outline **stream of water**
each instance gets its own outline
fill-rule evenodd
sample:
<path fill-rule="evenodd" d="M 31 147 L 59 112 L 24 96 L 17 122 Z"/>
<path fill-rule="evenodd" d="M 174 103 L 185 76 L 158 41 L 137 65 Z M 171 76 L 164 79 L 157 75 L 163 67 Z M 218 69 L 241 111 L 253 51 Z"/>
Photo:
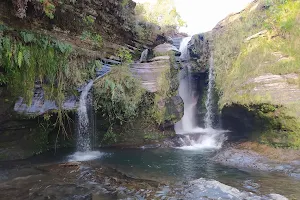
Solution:
<path fill-rule="evenodd" d="M 211 55 L 210 59 L 209 72 L 207 96 L 206 100 L 205 105 L 207 111 L 205 117 L 205 128 L 212 128 L 213 126 L 213 114 L 214 116 L 213 109 L 213 99 L 214 81 L 214 68 L 213 59 L 213 55 Z"/>
<path fill-rule="evenodd" d="M 76 134 L 77 132 L 76 145 L 76 152 L 69 157 L 69 161 L 85 161 L 95 159 L 101 156 L 103 154 L 98 151 L 92 151 L 93 147 L 92 142 L 92 137 L 95 137 L 95 132 L 93 123 L 93 114 L 92 101 L 90 92 L 93 86 L 94 82 L 98 80 L 104 76 L 111 71 L 110 65 L 104 64 L 101 69 L 97 71 L 97 76 L 95 80 L 92 80 L 82 88 L 80 97 L 79 104 L 77 111 L 77 127 Z"/>

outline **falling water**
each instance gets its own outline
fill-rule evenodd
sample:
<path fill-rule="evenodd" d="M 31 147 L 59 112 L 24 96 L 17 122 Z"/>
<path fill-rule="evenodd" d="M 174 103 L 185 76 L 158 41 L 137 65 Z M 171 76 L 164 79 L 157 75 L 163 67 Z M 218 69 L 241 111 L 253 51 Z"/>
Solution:
<path fill-rule="evenodd" d="M 192 83 L 191 68 L 189 64 L 187 63 L 185 68 L 180 72 L 180 79 L 179 94 L 182 99 L 184 103 L 184 115 L 181 121 L 175 124 L 175 130 L 177 134 L 181 134 L 190 133 L 196 128 L 195 113 L 196 106 L 198 98 L 194 96 L 194 94 L 192 90 Z M 186 37 L 181 41 L 180 48 L 181 54 L 180 58 L 182 61 L 186 61 L 190 58 L 188 50 L 188 44 L 191 39 L 191 37 Z"/>
<path fill-rule="evenodd" d="M 209 73 L 209 80 L 208 85 L 207 98 L 205 104 L 206 109 L 205 122 L 205 128 L 212 128 L 213 126 L 213 116 L 214 118 L 213 111 L 213 98 L 214 80 L 214 73 L 213 60 L 213 56 L 212 54 L 210 58 Z"/>
<path fill-rule="evenodd" d="M 102 155 L 103 154 L 98 151 L 91 151 L 92 149 L 91 139 L 93 132 L 92 122 L 92 118 L 89 114 L 88 111 L 91 106 L 92 100 L 91 102 L 90 91 L 94 83 L 95 82 L 91 80 L 83 89 L 80 98 L 79 102 L 79 106 L 77 110 L 78 119 L 77 130 L 77 152 L 69 157 L 69 161 L 85 161 L 94 159 Z"/>
<path fill-rule="evenodd" d="M 91 140 L 89 130 L 89 119 L 88 112 L 87 110 L 89 101 L 88 96 L 89 92 L 92 87 L 94 82 L 92 81 L 90 81 L 83 89 L 83 90 L 80 97 L 79 106 L 77 111 L 78 117 L 77 143 L 77 147 L 79 151 L 90 151 L 91 149 Z"/>
<path fill-rule="evenodd" d="M 85 161 L 95 159 L 103 155 L 104 154 L 98 151 L 92 151 L 91 137 L 94 136 L 94 131 L 93 116 L 90 115 L 88 111 L 89 111 L 92 106 L 92 102 L 91 98 L 90 91 L 93 85 L 96 81 L 104 76 L 111 71 L 111 69 L 108 65 L 104 65 L 100 70 L 97 70 L 97 78 L 93 81 L 92 79 L 83 89 L 80 97 L 79 106 L 77 110 L 78 119 L 77 134 L 77 151 L 73 155 L 69 156 L 69 161 Z"/>
<path fill-rule="evenodd" d="M 180 73 L 181 77 L 180 78 L 179 94 L 183 100 L 184 104 L 184 114 L 183 118 L 179 122 L 175 124 L 175 130 L 177 134 L 185 135 L 182 140 L 183 145 L 182 149 L 191 150 L 207 148 L 220 148 L 225 138 L 222 130 L 217 130 L 213 129 L 213 94 L 214 84 L 213 61 L 212 56 L 210 60 L 209 79 L 207 98 L 205 103 L 207 112 L 206 113 L 204 121 L 205 121 L 205 129 L 198 126 L 196 118 L 197 102 L 198 102 L 199 94 L 193 90 L 193 82 L 192 78 L 191 67 L 188 62 L 184 62 L 183 65 L 184 69 Z M 188 50 L 188 44 L 191 38 L 188 37 L 183 39 L 180 46 L 181 56 L 181 61 L 189 61 L 190 57 Z"/>
<path fill-rule="evenodd" d="M 185 39 L 184 37 L 180 44 L 180 48 L 179 50 L 181 53 L 180 59 L 183 61 L 186 61 L 190 59 L 190 55 L 188 49 L 188 44 L 190 41 L 192 37 L 186 37 Z"/>
<path fill-rule="evenodd" d="M 184 115 L 181 121 L 176 124 L 175 126 L 175 130 L 177 134 L 181 134 L 190 133 L 194 131 L 196 127 L 197 129 L 195 118 L 195 111 L 198 98 L 195 96 L 191 88 L 192 80 L 191 81 L 190 66 L 183 71 L 182 70 L 181 75 L 186 77 L 181 79 L 179 89 L 179 94 L 182 99 L 184 103 Z"/>

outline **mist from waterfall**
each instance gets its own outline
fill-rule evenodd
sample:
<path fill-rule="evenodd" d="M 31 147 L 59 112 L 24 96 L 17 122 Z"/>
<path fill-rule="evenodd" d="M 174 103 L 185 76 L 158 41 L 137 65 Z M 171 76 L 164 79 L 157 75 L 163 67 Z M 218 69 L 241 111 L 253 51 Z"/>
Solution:
<path fill-rule="evenodd" d="M 183 145 L 182 149 L 190 150 L 210 148 L 221 148 L 223 141 L 225 140 L 224 131 L 220 130 L 213 129 L 213 98 L 214 84 L 213 61 L 213 56 L 210 60 L 209 73 L 209 81 L 208 85 L 206 103 L 205 101 L 206 112 L 204 120 L 205 124 L 205 128 L 199 127 L 196 116 L 197 106 L 198 100 L 201 94 L 193 90 L 193 84 L 195 84 L 192 79 L 192 71 L 191 66 L 188 62 L 190 58 L 188 47 L 189 42 L 191 39 L 191 37 L 187 37 L 182 40 L 180 47 L 181 54 L 180 59 L 182 62 L 183 68 L 180 73 L 180 79 L 179 94 L 182 99 L 184 103 L 184 113 L 183 117 L 180 121 L 175 124 L 175 128 L 176 134 L 184 135 L 185 136 L 181 139 L 184 146 Z"/>

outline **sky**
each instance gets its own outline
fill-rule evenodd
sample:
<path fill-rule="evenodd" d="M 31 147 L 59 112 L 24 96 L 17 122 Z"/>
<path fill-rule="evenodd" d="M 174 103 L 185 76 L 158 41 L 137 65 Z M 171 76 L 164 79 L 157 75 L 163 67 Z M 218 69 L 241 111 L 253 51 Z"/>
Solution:
<path fill-rule="evenodd" d="M 187 22 L 188 28 L 182 28 L 181 31 L 187 33 L 191 35 L 195 34 L 209 31 L 220 21 L 230 14 L 238 12 L 242 10 L 253 0 L 174 0 L 176 5 L 177 10 L 183 19 L 183 20 Z M 156 1 L 154 0 L 133 0 L 139 2 L 152 1 Z"/>

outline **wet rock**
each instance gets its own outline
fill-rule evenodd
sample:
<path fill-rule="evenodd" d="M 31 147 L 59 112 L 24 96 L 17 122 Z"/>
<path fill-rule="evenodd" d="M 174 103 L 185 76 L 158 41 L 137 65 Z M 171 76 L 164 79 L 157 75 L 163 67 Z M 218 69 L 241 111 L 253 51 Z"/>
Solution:
<path fill-rule="evenodd" d="M 228 186 L 217 181 L 213 180 L 197 179 L 199 180 L 192 181 L 190 182 L 190 186 L 185 190 L 184 199 L 194 200 L 205 199 L 225 199 L 238 200 L 242 199 L 253 200 L 287 200 L 287 198 L 277 194 L 272 194 L 265 196 L 258 196 L 250 192 L 244 192 L 232 187 Z"/>
<path fill-rule="evenodd" d="M 183 38 L 184 37 L 174 37 L 173 39 L 172 37 L 173 43 L 173 44 L 178 50 L 180 47 L 181 42 Z"/>
<path fill-rule="evenodd" d="M 159 83 L 159 78 L 161 77 L 162 73 L 168 70 L 170 70 L 170 60 L 165 58 L 154 58 L 155 61 L 146 63 L 133 63 L 131 67 L 133 74 L 141 79 L 143 87 L 149 92 L 154 92 L 158 91 L 160 86 Z"/>
<path fill-rule="evenodd" d="M 156 39 L 154 43 L 155 46 L 165 43 L 173 44 L 173 41 L 171 37 L 167 36 L 166 37 L 163 33 L 162 35 L 157 35 Z"/>
<path fill-rule="evenodd" d="M 188 48 L 190 56 L 190 64 L 192 64 L 192 70 L 195 72 L 206 72 L 208 69 L 209 64 L 209 60 L 211 55 L 209 43 L 208 36 L 204 34 L 196 34 L 198 35 L 194 35 L 188 45 Z"/>
<path fill-rule="evenodd" d="M 45 100 L 45 93 L 43 89 L 41 88 L 36 88 L 34 94 L 31 105 L 28 106 L 24 99 L 20 97 L 16 102 L 14 107 L 14 111 L 27 115 L 41 115 L 48 112 L 49 111 L 58 110 L 58 106 L 56 105 L 55 101 L 47 100 Z M 77 108 L 77 100 L 75 96 L 69 96 L 64 102 L 62 106 L 64 110 L 73 110 Z"/>
<path fill-rule="evenodd" d="M 234 147 L 230 147 L 228 148 L 224 148 L 217 153 L 212 159 L 214 161 L 222 164 L 225 165 L 242 169 L 252 169 L 262 171 L 275 172 L 279 172 L 295 178 L 300 178 L 300 166 L 292 163 L 282 163 L 278 161 L 271 160 L 257 153 L 250 150 L 236 149 Z"/>

